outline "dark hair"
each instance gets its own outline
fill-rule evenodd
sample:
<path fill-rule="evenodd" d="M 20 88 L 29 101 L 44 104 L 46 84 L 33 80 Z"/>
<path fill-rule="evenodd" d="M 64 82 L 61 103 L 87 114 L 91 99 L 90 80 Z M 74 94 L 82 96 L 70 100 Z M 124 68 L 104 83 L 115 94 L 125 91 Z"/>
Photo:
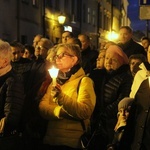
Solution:
<path fill-rule="evenodd" d="M 63 33 L 61 34 L 68 32 L 71 38 L 75 36 L 74 35 L 72 32 L 68 31 L 63 31 Z"/>
<path fill-rule="evenodd" d="M 120 30 L 123 29 L 125 29 L 129 31 L 131 34 L 133 32 L 132 28 L 128 26 L 122 26 L 121 25 Z"/>
<path fill-rule="evenodd" d="M 130 56 L 129 59 L 129 65 L 132 59 L 138 59 L 142 61 L 142 62 L 146 62 L 147 60 L 146 56 L 145 56 L 142 54 L 134 54 Z"/>
<path fill-rule="evenodd" d="M 16 41 L 14 41 L 10 43 L 10 46 L 13 47 L 19 48 L 19 49 L 23 54 L 24 50 L 24 44 L 23 46 L 20 42 Z"/>
<path fill-rule="evenodd" d="M 145 40 L 149 40 L 147 41 L 150 42 L 150 39 L 147 37 L 145 36 L 141 38 L 141 41 Z"/>
<path fill-rule="evenodd" d="M 81 36 L 83 36 L 86 40 L 87 41 L 91 42 L 89 41 L 91 41 L 89 36 L 85 34 L 79 34 L 78 37 Z"/>
<path fill-rule="evenodd" d="M 72 44 L 76 44 L 79 45 L 80 49 L 82 46 L 82 45 L 81 41 L 77 38 L 73 38 L 75 37 L 71 38 L 72 40 Z"/>
<path fill-rule="evenodd" d="M 30 53 L 30 54 L 34 55 L 34 52 L 35 50 L 33 46 L 28 44 L 25 44 L 24 48 L 28 50 Z"/>

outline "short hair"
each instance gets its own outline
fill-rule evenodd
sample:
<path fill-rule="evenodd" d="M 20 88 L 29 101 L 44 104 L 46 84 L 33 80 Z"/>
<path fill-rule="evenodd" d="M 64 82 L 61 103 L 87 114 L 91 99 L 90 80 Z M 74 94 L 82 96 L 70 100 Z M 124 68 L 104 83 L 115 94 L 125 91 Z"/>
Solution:
<path fill-rule="evenodd" d="M 81 54 L 80 47 L 76 44 L 70 44 L 65 43 L 61 44 L 58 44 L 56 48 L 56 53 L 58 49 L 62 47 L 64 47 L 67 52 L 68 49 L 68 52 L 74 54 L 78 59 L 77 63 L 75 64 L 81 64 Z"/>
<path fill-rule="evenodd" d="M 16 41 L 14 41 L 10 43 L 11 48 L 12 47 L 15 47 L 19 49 L 21 51 L 19 52 L 24 52 L 24 44 L 23 46 L 20 42 Z"/>
<path fill-rule="evenodd" d="M 142 62 L 146 62 L 147 60 L 146 56 L 145 56 L 142 54 L 134 54 L 130 56 L 129 59 L 129 65 L 132 59 L 138 59 L 142 61 Z"/>
<path fill-rule="evenodd" d="M 78 37 L 82 36 L 86 39 L 85 40 L 90 42 L 91 41 L 89 36 L 85 34 L 79 34 Z"/>
<path fill-rule="evenodd" d="M 61 34 L 68 32 L 71 38 L 75 36 L 74 35 L 72 32 L 68 31 L 63 31 L 63 33 Z"/>
<path fill-rule="evenodd" d="M 72 39 L 72 44 L 76 44 L 79 45 L 80 49 L 82 46 L 82 45 L 81 41 L 77 38 L 74 37 L 70 39 Z"/>
<path fill-rule="evenodd" d="M 133 31 L 131 27 L 127 26 L 122 26 L 121 25 L 120 30 L 123 29 L 125 29 L 129 31 L 129 33 L 133 33 Z"/>
<path fill-rule="evenodd" d="M 150 39 L 147 37 L 145 36 L 141 38 L 141 41 L 146 40 L 149 42 L 150 42 Z"/>
<path fill-rule="evenodd" d="M 38 34 L 34 36 L 34 38 L 37 37 L 41 38 L 40 39 L 44 37 L 42 36 L 44 35 Z"/>
<path fill-rule="evenodd" d="M 33 54 L 34 56 L 34 52 L 35 50 L 33 46 L 28 44 L 25 44 L 24 48 L 28 50 L 30 54 Z"/>
<path fill-rule="evenodd" d="M 0 39 L 0 58 L 7 58 L 10 63 L 12 56 L 11 48 L 9 43 L 4 41 Z"/>
<path fill-rule="evenodd" d="M 44 47 L 48 50 L 54 46 L 53 42 L 49 39 L 45 38 L 41 38 L 39 42 L 43 41 L 42 42 L 44 43 Z"/>

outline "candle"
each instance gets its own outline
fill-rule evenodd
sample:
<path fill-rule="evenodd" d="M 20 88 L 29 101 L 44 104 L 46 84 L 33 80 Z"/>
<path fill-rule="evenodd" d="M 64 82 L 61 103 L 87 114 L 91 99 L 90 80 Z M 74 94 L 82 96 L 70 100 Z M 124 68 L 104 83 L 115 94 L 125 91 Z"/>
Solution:
<path fill-rule="evenodd" d="M 50 75 L 52 79 L 53 84 L 55 87 L 56 83 L 56 79 L 58 74 L 59 69 L 54 67 L 54 66 L 50 69 L 48 69 Z"/>

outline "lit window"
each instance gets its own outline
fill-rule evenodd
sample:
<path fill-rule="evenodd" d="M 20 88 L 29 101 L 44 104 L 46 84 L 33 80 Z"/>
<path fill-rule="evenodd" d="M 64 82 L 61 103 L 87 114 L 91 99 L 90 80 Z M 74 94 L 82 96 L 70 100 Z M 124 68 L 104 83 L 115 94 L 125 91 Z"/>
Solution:
<path fill-rule="evenodd" d="M 37 0 L 32 0 L 32 5 L 37 7 L 38 6 L 38 2 L 40 1 Z"/>

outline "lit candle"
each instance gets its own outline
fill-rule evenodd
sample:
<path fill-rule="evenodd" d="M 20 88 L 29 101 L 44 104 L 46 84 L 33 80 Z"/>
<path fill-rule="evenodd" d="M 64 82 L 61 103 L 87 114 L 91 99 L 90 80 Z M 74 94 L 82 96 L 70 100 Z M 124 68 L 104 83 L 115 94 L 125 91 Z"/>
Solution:
<path fill-rule="evenodd" d="M 55 87 L 56 83 L 56 79 L 58 74 L 59 69 L 54 67 L 54 66 L 50 69 L 48 69 L 50 75 L 52 79 L 53 84 Z"/>

